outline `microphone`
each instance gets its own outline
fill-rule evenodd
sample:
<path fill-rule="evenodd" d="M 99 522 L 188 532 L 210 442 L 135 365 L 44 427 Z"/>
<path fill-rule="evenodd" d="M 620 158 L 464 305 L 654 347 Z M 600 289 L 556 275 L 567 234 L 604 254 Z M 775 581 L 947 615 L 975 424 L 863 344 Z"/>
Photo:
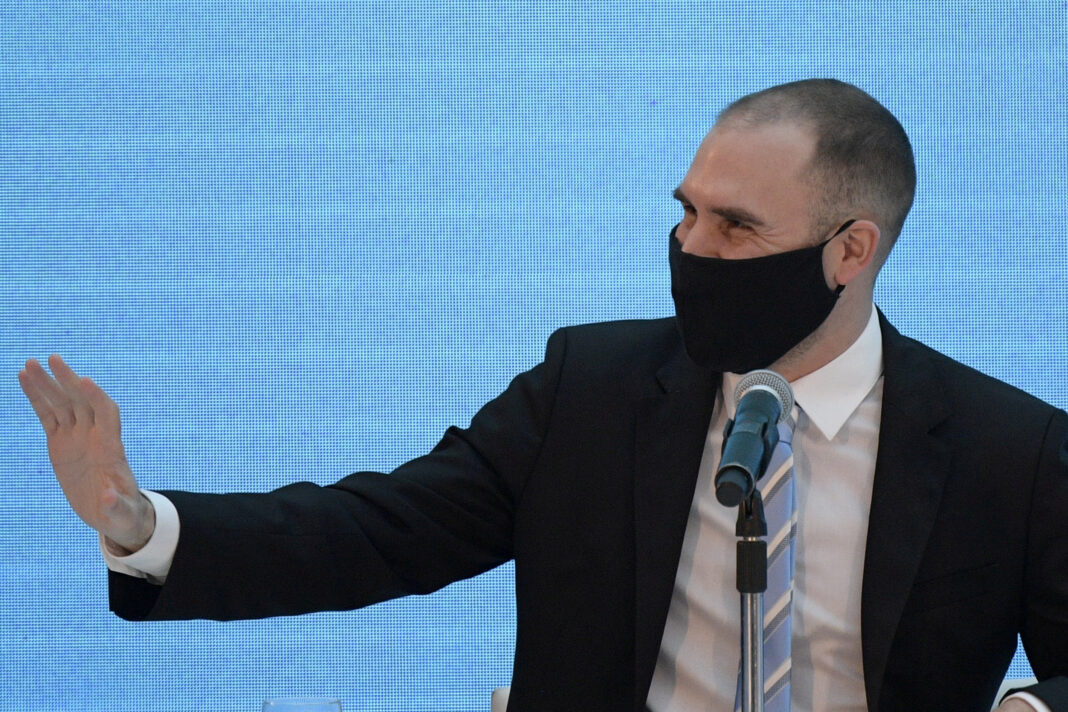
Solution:
<path fill-rule="evenodd" d="M 756 481 L 764 475 L 773 450 L 779 439 L 777 424 L 786 419 L 793 409 L 794 396 L 787 380 L 775 371 L 761 369 L 745 374 L 736 387 L 734 395 L 737 406 L 735 417 L 726 424 L 721 460 L 714 480 L 717 500 L 725 506 L 737 506 L 752 494 Z"/>

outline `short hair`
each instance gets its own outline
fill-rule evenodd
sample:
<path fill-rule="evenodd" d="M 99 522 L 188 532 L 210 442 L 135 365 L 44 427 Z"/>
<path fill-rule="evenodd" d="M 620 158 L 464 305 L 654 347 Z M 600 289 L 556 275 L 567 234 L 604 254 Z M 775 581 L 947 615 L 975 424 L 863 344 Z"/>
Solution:
<path fill-rule="evenodd" d="M 819 196 L 812 215 L 816 235 L 824 235 L 835 227 L 832 222 L 850 217 L 850 211 L 869 210 L 875 215 L 883 237 L 879 250 L 884 259 L 900 233 L 914 198 L 916 181 L 915 161 L 909 140 L 899 121 L 874 98 L 855 86 L 833 79 L 809 79 L 776 86 L 739 98 L 720 113 L 716 124 L 740 122 L 743 126 L 782 122 L 794 122 L 814 128 L 816 144 L 809 175 Z"/>

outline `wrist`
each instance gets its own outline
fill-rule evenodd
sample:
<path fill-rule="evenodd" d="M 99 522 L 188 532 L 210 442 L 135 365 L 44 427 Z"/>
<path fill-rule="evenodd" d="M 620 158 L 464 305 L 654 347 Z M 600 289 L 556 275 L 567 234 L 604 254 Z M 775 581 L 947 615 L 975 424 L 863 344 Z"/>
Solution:
<path fill-rule="evenodd" d="M 151 538 L 155 530 L 156 524 L 156 515 L 154 505 L 144 493 L 139 491 L 137 511 L 135 518 L 136 523 L 134 530 L 120 540 L 109 535 L 104 534 L 104 543 L 109 553 L 115 556 L 124 557 L 136 552 L 143 548 Z"/>
<path fill-rule="evenodd" d="M 100 534 L 100 546 L 108 567 L 111 571 L 143 579 L 160 586 L 166 579 L 176 552 L 180 533 L 180 522 L 178 513 L 173 503 L 166 497 L 158 493 L 146 490 L 141 491 L 153 505 L 154 525 L 151 537 L 142 548 L 124 556 L 119 554 L 119 549 L 130 550 L 118 542 L 109 543 L 104 535 Z"/>
<path fill-rule="evenodd" d="M 128 556 L 136 551 L 127 548 L 121 545 L 106 535 L 103 538 L 103 542 L 107 552 L 116 557 L 123 557 Z"/>

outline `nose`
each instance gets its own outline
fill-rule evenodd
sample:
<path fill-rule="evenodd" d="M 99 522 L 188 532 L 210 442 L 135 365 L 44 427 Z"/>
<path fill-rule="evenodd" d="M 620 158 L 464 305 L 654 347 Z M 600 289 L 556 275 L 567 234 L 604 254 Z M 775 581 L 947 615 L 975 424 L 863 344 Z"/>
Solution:
<path fill-rule="evenodd" d="M 680 244 L 682 252 L 701 257 L 721 257 L 720 252 L 722 245 L 722 239 L 709 221 L 696 220 L 693 224 L 689 225 L 684 221 L 679 224 L 676 230 L 676 238 Z"/>

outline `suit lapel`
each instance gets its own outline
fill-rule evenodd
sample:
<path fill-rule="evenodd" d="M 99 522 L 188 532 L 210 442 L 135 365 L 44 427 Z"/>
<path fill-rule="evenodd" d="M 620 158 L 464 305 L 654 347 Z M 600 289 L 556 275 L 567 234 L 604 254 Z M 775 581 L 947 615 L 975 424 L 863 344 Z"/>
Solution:
<path fill-rule="evenodd" d="M 719 375 L 700 368 L 688 359 L 680 345 L 674 356 L 657 374 L 656 381 L 638 401 L 635 459 L 635 600 L 636 604 L 635 709 L 643 709 L 659 649 L 673 589 L 680 554 L 704 445 L 720 380 Z"/>
<path fill-rule="evenodd" d="M 884 347 L 884 384 L 882 417 L 866 547 L 862 596 L 862 642 L 865 683 L 869 709 L 879 709 L 883 678 L 897 625 L 912 586 L 936 516 L 951 458 L 950 449 L 930 432 L 949 415 L 935 368 L 920 348 L 893 329 L 880 314 Z"/>

